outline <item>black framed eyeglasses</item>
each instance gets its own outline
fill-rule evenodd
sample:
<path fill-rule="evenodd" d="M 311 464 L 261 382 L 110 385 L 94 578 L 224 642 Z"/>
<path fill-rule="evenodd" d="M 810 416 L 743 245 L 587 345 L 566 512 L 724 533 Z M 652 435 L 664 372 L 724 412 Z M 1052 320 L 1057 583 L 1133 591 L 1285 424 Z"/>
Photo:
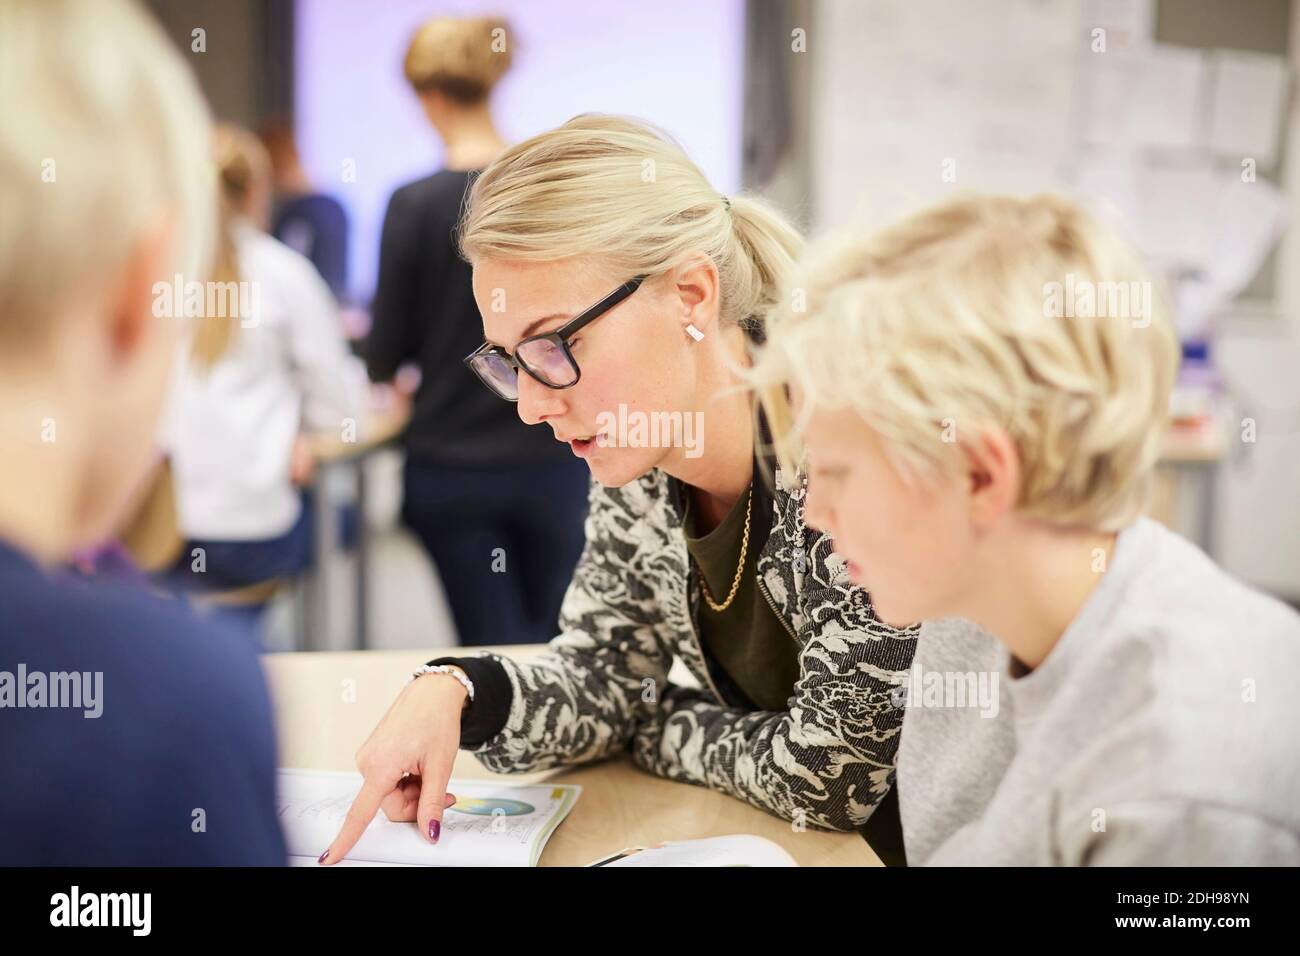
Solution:
<path fill-rule="evenodd" d="M 534 379 L 550 389 L 564 389 L 576 385 L 582 373 L 570 349 L 568 339 L 634 293 L 648 276 L 642 275 L 629 280 L 555 331 L 528 337 L 518 342 L 513 355 L 502 347 L 486 342 L 462 360 L 487 387 L 504 400 L 518 402 L 518 372 L 521 368 Z"/>

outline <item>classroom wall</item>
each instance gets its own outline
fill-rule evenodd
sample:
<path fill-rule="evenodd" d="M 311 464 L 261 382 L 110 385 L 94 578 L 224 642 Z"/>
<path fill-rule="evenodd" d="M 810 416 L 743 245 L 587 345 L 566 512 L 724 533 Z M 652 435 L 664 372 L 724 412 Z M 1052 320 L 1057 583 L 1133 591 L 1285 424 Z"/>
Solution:
<path fill-rule="evenodd" d="M 809 86 L 801 102 L 810 115 L 811 147 L 807 173 L 814 231 L 852 225 L 870 229 L 961 189 L 1019 192 L 1068 188 L 1077 172 L 1075 140 L 1081 82 L 1078 61 L 1083 0 L 987 0 L 978 4 L 955 4 L 941 0 L 880 0 L 869 5 L 847 0 L 813 0 L 810 31 Z M 1300 229 L 1290 229 L 1242 300 L 1214 318 L 1219 364 L 1237 403 L 1234 426 L 1247 414 L 1258 420 L 1258 441 L 1248 446 L 1236 441 L 1221 469 L 1215 500 L 1214 557 L 1251 584 L 1300 602 L 1300 393 L 1294 369 L 1300 366 Z M 1203 3 L 1166 2 L 1155 5 L 1155 40 L 1161 43 L 1202 44 L 1282 52 L 1300 69 L 1300 21 L 1293 0 L 1244 0 L 1208 14 Z M 1300 223 L 1300 151 L 1283 143 L 1279 168 L 1270 171 L 1286 194 L 1292 223 Z M 1293 89 L 1283 135 L 1291 144 L 1298 120 Z M 952 161 L 953 181 L 943 179 L 944 161 Z"/>
<path fill-rule="evenodd" d="M 216 117 L 252 128 L 274 113 L 291 111 L 293 0 L 224 0 L 220 3 L 197 4 L 190 0 L 146 0 L 147 4 L 196 75 Z M 203 50 L 195 50 L 194 30 L 203 29 Z"/>
<path fill-rule="evenodd" d="M 812 183 L 816 227 L 826 229 L 850 225 L 872 228 L 959 190 L 1037 191 L 1060 182 L 1068 157 L 1076 40 L 1077 4 L 1072 0 L 990 0 L 976 4 L 954 4 L 940 0 L 888 0 L 867 4 L 844 0 L 817 0 L 811 45 Z"/>
<path fill-rule="evenodd" d="M 1217 556 L 1228 569 L 1249 581 L 1300 604 L 1300 382 L 1295 371 L 1300 367 L 1300 153 L 1300 113 L 1294 79 L 1285 130 L 1287 144 L 1278 178 L 1287 195 L 1292 223 L 1275 254 L 1274 293 L 1272 303 L 1241 302 L 1223 319 L 1219 361 L 1240 402 L 1240 416 L 1255 418 L 1259 439 L 1253 444 L 1237 443 L 1228 461 L 1218 498 L 1217 535 L 1222 545 Z M 1288 52 L 1294 75 L 1300 75 L 1300 3 L 1291 1 Z"/>
<path fill-rule="evenodd" d="M 742 0 L 659 0 L 651 5 L 630 0 L 594 5 L 583 0 L 548 0 L 546 4 L 501 0 L 488 7 L 470 0 L 391 0 L 366 6 L 362 17 L 354 5 L 333 0 L 297 0 L 296 123 L 304 163 L 323 188 L 334 191 L 352 216 L 352 292 L 364 303 L 372 295 L 380 227 L 388 197 L 396 186 L 437 169 L 442 150 L 400 71 L 406 47 L 417 25 L 435 15 L 493 12 L 507 16 L 517 34 L 514 65 L 495 93 L 494 104 L 501 132 L 510 141 L 520 140 L 587 111 L 626 113 L 650 119 L 671 131 L 721 191 L 732 191 L 740 184 L 743 30 Z"/>

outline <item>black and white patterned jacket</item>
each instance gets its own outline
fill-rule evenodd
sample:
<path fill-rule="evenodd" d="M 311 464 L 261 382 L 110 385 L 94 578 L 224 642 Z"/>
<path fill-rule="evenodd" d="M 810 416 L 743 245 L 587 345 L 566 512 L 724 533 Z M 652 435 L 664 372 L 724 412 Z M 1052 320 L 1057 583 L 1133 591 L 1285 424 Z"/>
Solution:
<path fill-rule="evenodd" d="M 769 499 L 774 510 L 771 529 L 757 562 L 760 588 L 799 646 L 800 674 L 787 710 L 764 712 L 728 706 L 713 679 L 697 633 L 698 576 L 690 573 L 678 486 L 658 469 L 618 489 L 592 484 L 586 526 L 586 544 L 561 609 L 559 634 L 541 657 L 520 662 L 497 656 L 457 659 L 479 683 L 498 685 L 499 713 L 485 741 L 461 740 L 487 768 L 499 772 L 526 772 L 597 760 L 629 749 L 636 764 L 660 776 L 718 789 L 789 820 L 843 831 L 861 826 L 891 786 L 904 709 L 892 705 L 894 689 L 905 681 L 915 650 L 918 628 L 895 629 L 876 619 L 866 591 L 848 581 L 844 560 L 834 552 L 830 537 L 803 524 L 806 477 L 783 487 L 779 470 Z M 667 676 L 674 657 L 680 657 L 701 687 L 669 685 Z"/>

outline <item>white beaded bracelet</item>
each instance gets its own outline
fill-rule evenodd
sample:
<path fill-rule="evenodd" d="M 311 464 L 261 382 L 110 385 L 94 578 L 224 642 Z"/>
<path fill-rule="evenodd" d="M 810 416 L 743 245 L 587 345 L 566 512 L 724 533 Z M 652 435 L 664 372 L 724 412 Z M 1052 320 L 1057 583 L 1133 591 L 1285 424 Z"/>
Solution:
<path fill-rule="evenodd" d="M 475 692 L 473 682 L 460 669 L 445 665 L 426 665 L 422 666 L 413 673 L 407 684 L 424 675 L 433 673 L 449 675 L 459 682 L 467 691 L 469 702 L 473 703 Z"/>

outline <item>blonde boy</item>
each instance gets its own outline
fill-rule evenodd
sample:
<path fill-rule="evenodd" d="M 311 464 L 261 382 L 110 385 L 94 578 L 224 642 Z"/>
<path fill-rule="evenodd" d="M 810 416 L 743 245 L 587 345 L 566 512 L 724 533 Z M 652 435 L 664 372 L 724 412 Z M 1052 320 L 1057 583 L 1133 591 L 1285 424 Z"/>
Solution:
<path fill-rule="evenodd" d="M 57 570 L 74 551 L 110 538 L 155 459 L 156 425 L 177 344 L 176 318 L 154 316 L 155 286 L 177 274 L 204 278 L 214 228 L 215 196 L 207 112 L 193 78 L 176 50 L 137 5 L 119 0 L 5 0 L 0 3 L 0 469 L 0 847 L 0 865 L 282 865 L 285 855 L 274 799 L 275 742 L 265 684 L 253 648 L 172 604 L 129 589 L 69 583 Z"/>
<path fill-rule="evenodd" d="M 806 255 L 785 306 L 770 321 L 767 348 L 753 372 L 787 465 L 806 452 L 810 476 L 805 518 L 833 534 L 849 580 L 869 588 L 878 613 L 892 624 L 959 616 L 988 629 L 1001 644 L 992 660 L 1002 705 L 983 729 L 977 720 L 938 722 L 909 699 L 897 770 L 908 862 L 991 864 L 1298 864 L 1300 852 L 1300 616 L 1229 577 L 1193 545 L 1142 515 L 1162 436 L 1179 350 L 1167 315 L 1133 254 L 1066 198 L 960 198 L 925 211 L 870 238 L 848 237 Z M 962 647 L 922 632 L 918 667 L 962 668 Z M 986 650 L 971 640 L 966 666 L 979 667 Z"/>

